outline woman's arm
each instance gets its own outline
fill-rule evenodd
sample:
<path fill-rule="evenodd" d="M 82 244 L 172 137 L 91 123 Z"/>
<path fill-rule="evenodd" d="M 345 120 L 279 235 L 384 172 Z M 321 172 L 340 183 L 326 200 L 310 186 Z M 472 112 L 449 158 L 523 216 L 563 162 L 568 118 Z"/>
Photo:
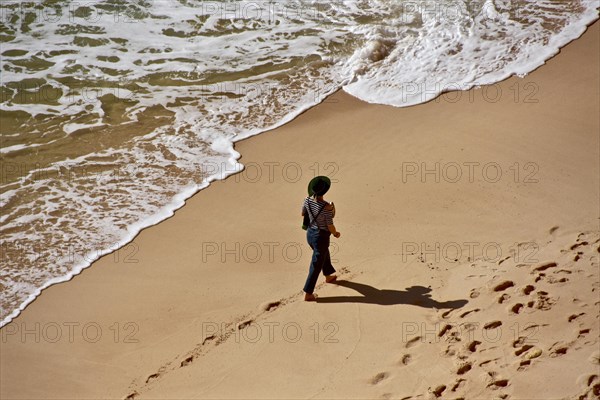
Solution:
<path fill-rule="evenodd" d="M 332 224 L 327 226 L 329 230 L 333 235 L 334 237 L 339 238 L 341 235 L 341 233 L 337 231 L 334 225 Z"/>
<path fill-rule="evenodd" d="M 333 237 L 339 238 L 341 234 L 337 231 L 335 226 L 333 222 L 333 218 L 335 214 L 335 207 L 332 202 L 331 204 L 326 205 L 326 210 L 330 212 L 332 216 L 326 216 L 327 224 L 329 232 L 335 236 Z"/>

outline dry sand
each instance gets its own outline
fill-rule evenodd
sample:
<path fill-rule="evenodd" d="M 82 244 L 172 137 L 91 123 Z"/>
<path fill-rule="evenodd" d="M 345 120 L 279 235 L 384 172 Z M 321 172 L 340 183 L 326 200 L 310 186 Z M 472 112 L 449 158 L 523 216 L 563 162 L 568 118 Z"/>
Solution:
<path fill-rule="evenodd" d="M 568 45 L 559 55 L 530 75 L 468 92 L 450 93 L 428 104 L 402 109 L 366 104 L 340 92 L 283 127 L 237 144 L 247 172 L 216 183 L 191 199 L 174 217 L 141 233 L 129 246 L 101 259 L 70 282 L 50 287 L 2 332 L 0 399 L 200 398 L 371 398 L 558 399 L 595 398 L 600 390 L 599 307 L 599 187 L 600 175 L 599 24 L 594 24 L 582 38 Z M 308 181 L 315 173 L 331 175 L 335 182 L 326 198 L 337 203 L 336 225 L 343 235 L 331 249 L 340 277 L 339 285 L 318 284 L 319 303 L 301 301 L 310 255 L 300 223 L 300 207 Z"/>

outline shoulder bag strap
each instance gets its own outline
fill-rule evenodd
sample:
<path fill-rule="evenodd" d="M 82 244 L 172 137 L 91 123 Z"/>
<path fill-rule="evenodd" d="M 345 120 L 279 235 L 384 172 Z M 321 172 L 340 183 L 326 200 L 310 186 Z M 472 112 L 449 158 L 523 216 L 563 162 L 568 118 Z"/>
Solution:
<path fill-rule="evenodd" d="M 312 221 L 310 221 L 310 226 L 312 226 L 316 221 L 321 212 L 322 212 L 327 205 L 328 204 L 323 205 L 315 217 L 313 215 L 310 208 L 310 203 L 309 205 L 310 200 L 311 199 L 307 198 L 307 207 L 306 207 L 308 212 L 312 218 Z"/>

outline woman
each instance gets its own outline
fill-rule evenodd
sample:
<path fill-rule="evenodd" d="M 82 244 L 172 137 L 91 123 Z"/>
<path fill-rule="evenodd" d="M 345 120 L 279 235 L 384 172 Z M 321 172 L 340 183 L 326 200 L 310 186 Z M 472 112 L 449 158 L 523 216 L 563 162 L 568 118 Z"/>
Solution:
<path fill-rule="evenodd" d="M 333 234 L 337 239 L 342 235 L 337 231 L 333 223 L 333 219 L 335 215 L 335 207 L 333 203 L 329 203 L 322 198 L 327 192 L 331 185 L 330 179 L 323 176 L 318 176 L 309 183 L 308 190 L 309 196 L 304 201 L 302 208 L 302 216 L 308 215 L 310 223 L 307 229 L 307 241 L 313 251 L 309 272 L 304 288 L 305 295 L 304 301 L 316 301 L 317 296 L 313 293 L 319 275 L 322 271 L 326 278 L 326 283 L 333 283 L 337 278 L 331 262 L 329 250 L 330 236 Z"/>

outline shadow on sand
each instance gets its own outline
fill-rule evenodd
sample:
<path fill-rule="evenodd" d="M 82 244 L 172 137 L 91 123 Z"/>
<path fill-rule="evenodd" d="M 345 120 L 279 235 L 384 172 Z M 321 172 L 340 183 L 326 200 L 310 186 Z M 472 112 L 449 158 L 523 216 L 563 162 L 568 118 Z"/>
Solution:
<path fill-rule="evenodd" d="M 430 293 L 432 289 L 421 286 L 414 286 L 410 287 L 405 290 L 381 290 L 365 284 L 342 280 L 338 280 L 335 284 L 353 289 L 363 295 L 361 296 L 343 296 L 321 297 L 316 298 L 318 303 L 359 303 L 385 305 L 396 305 L 403 304 L 412 305 L 429 308 L 446 309 L 450 308 L 455 309 L 460 308 L 467 304 L 468 300 L 457 300 L 441 302 L 432 299 Z"/>

